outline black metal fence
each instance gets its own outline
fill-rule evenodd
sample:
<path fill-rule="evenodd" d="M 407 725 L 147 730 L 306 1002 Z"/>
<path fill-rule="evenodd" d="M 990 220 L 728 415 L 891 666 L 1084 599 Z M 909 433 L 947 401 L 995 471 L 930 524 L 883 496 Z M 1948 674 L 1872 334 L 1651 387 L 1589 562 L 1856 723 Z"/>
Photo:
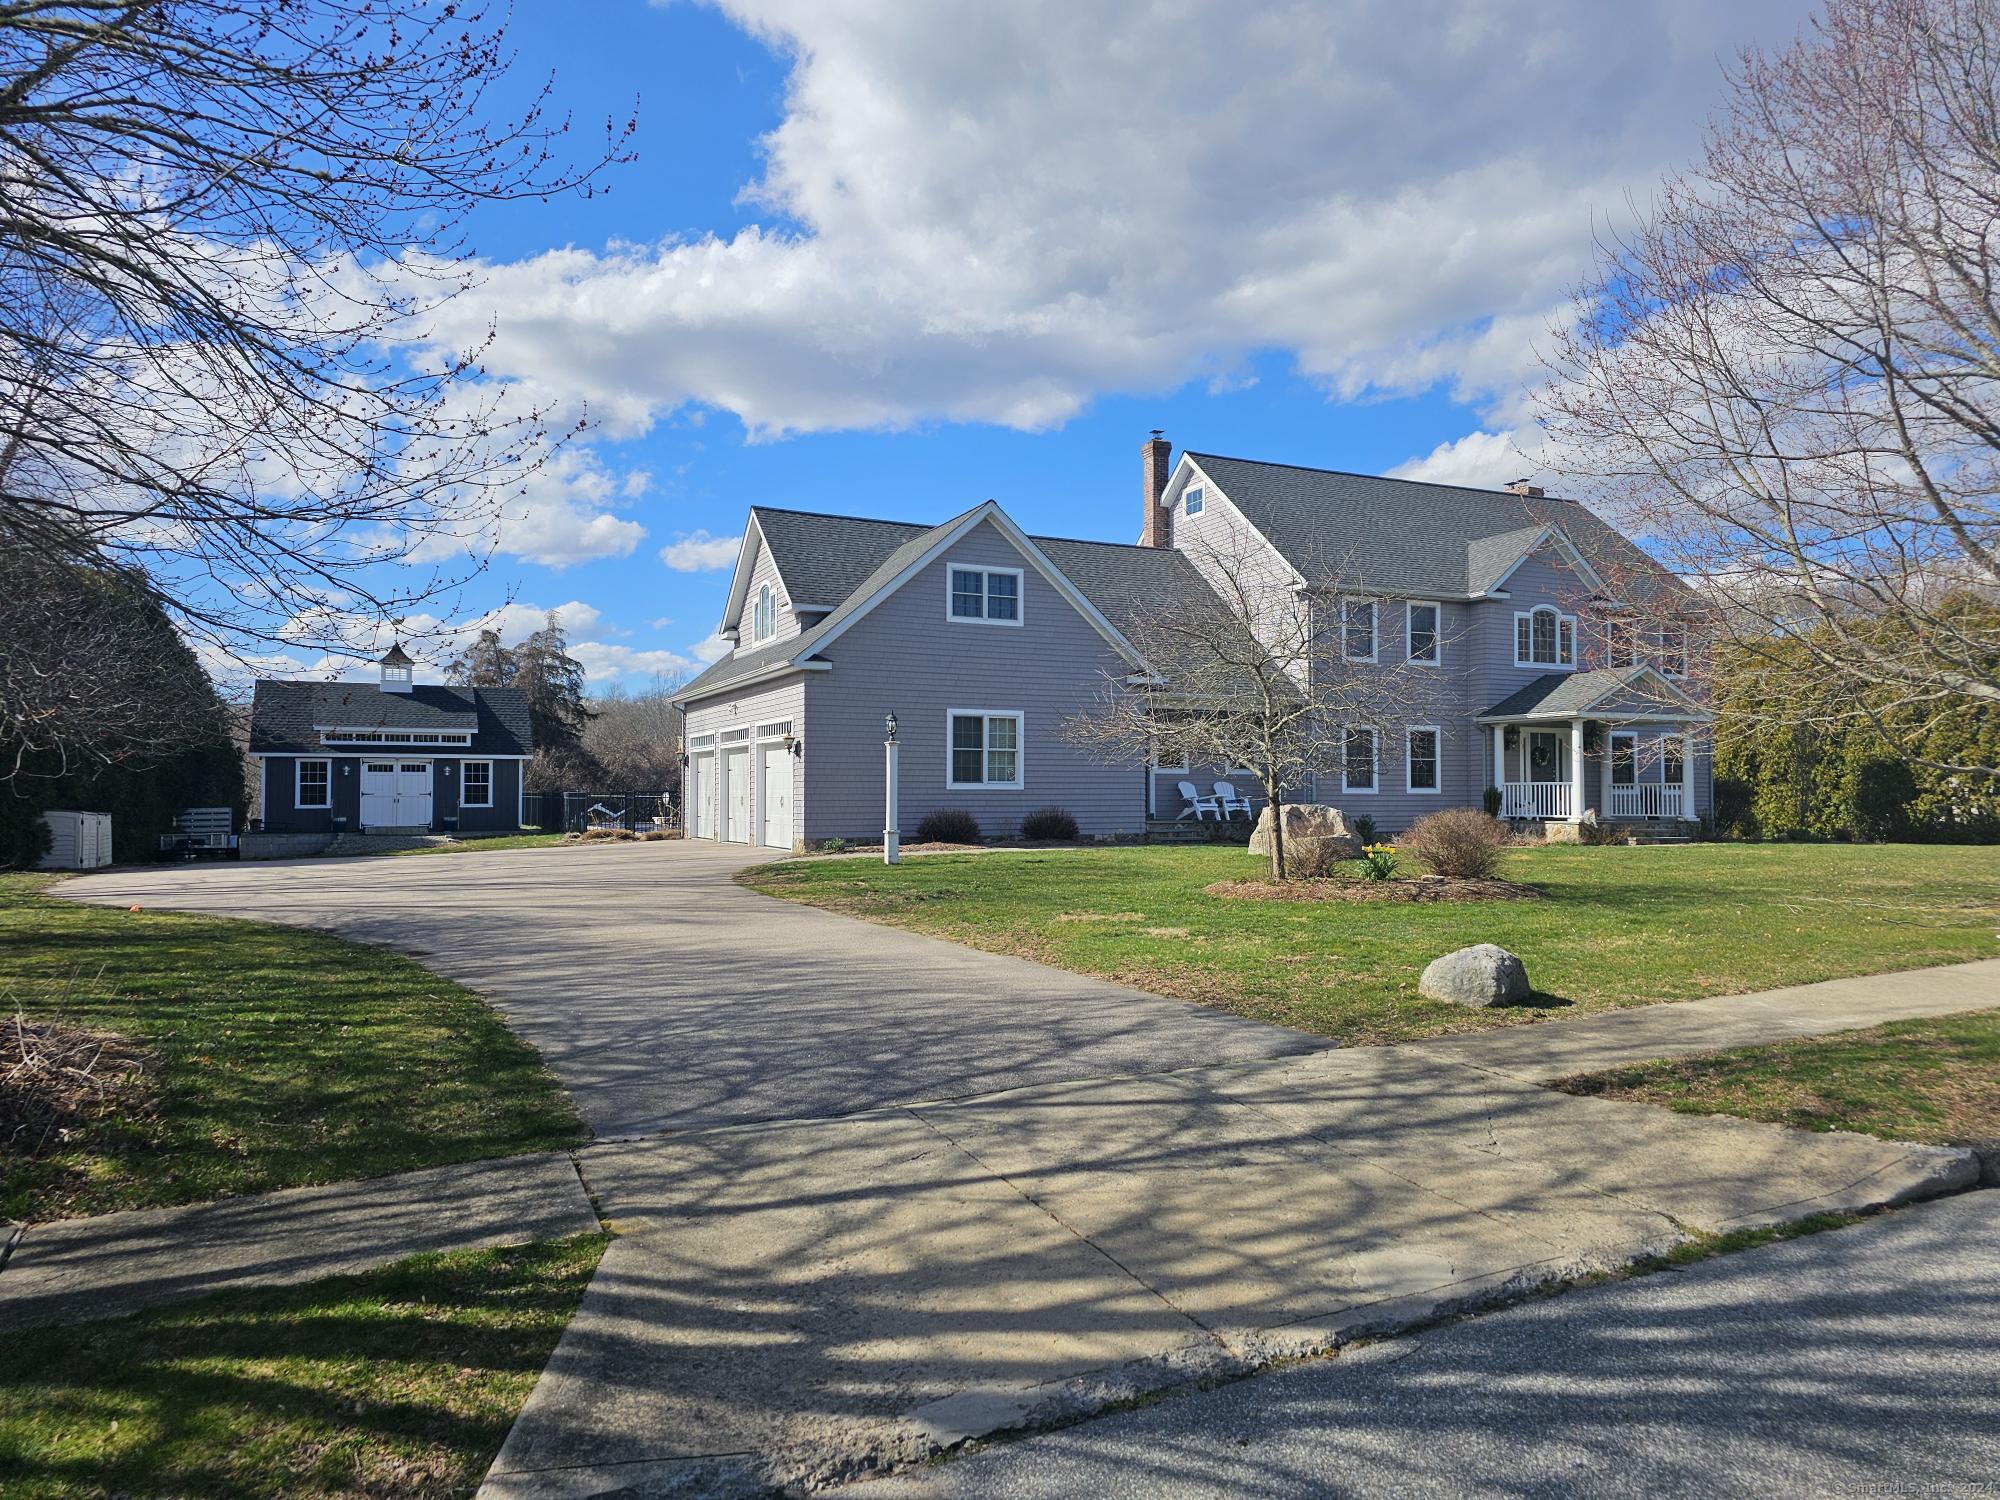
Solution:
<path fill-rule="evenodd" d="M 594 828 L 619 829 L 635 832 L 679 830 L 679 810 L 668 792 L 574 792 L 527 793 L 523 799 L 523 824 L 551 832 L 582 832 Z"/>

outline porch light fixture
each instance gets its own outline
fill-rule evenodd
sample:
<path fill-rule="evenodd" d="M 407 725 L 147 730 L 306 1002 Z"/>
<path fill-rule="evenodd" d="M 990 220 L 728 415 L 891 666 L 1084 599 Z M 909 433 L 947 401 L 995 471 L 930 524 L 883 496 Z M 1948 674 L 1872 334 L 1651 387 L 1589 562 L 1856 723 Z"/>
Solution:
<path fill-rule="evenodd" d="M 885 715 L 885 729 L 887 741 L 892 742 L 896 741 L 898 732 L 898 720 L 895 712 L 891 711 Z"/>

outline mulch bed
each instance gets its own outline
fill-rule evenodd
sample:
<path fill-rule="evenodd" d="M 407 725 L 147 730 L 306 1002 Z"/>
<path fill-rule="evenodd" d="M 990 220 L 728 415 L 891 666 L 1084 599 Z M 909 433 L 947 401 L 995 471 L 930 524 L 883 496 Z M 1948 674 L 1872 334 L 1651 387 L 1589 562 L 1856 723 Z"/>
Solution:
<path fill-rule="evenodd" d="M 1280 883 L 1264 880 L 1221 881 L 1205 886 L 1206 894 L 1233 899 L 1289 901 L 1329 901 L 1348 902 L 1381 901 L 1416 903 L 1540 899 L 1542 892 L 1531 886 L 1493 878 L 1447 878 L 1433 874 L 1377 881 L 1359 877 L 1336 877 Z"/>
<path fill-rule="evenodd" d="M 28 1021 L 19 1013 L 0 1025 L 0 1152 L 32 1158 L 76 1140 L 100 1120 L 115 1116 L 128 1120 L 145 1117 L 152 1107 L 157 1060 L 127 1037 L 43 1021 Z"/>

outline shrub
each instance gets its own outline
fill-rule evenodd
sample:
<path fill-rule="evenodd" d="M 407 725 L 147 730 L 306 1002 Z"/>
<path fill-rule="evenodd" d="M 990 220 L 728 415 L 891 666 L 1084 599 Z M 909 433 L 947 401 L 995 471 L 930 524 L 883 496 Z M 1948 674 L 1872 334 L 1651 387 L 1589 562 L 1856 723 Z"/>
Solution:
<path fill-rule="evenodd" d="M 1301 837 L 1288 840 L 1285 845 L 1285 874 L 1288 879 L 1324 879 L 1334 874 L 1352 858 L 1345 840 Z"/>
<path fill-rule="evenodd" d="M 1487 816 L 1498 819 L 1504 802 L 1504 794 L 1499 786 L 1489 785 L 1482 794 L 1482 805 Z"/>
<path fill-rule="evenodd" d="M 1481 878 L 1490 876 L 1497 866 L 1499 854 L 1508 841 L 1507 827 L 1492 815 L 1470 809 L 1453 809 L 1430 814 L 1413 825 L 1402 837 L 1400 849 L 1425 863 L 1435 874 L 1455 878 Z"/>
<path fill-rule="evenodd" d="M 927 843 L 976 843 L 981 839 L 980 830 L 976 820 L 970 812 L 962 809 L 938 809 L 927 813 L 919 823 L 915 833 L 915 841 Z"/>
<path fill-rule="evenodd" d="M 848 846 L 848 841 L 843 838 L 836 837 L 823 840 L 819 845 L 819 852 L 833 854 L 844 852 Z"/>
<path fill-rule="evenodd" d="M 1847 789 L 1852 832 L 1865 841 L 1882 841 L 1906 836 L 1909 826 L 1909 807 L 1918 794 L 1915 777 L 1908 763 L 1896 758 L 1876 757 L 1860 761 L 1853 768 Z"/>
<path fill-rule="evenodd" d="M 1350 825 L 1358 842 L 1364 847 L 1378 842 L 1378 830 L 1374 819 L 1366 814 L 1352 819 Z"/>
<path fill-rule="evenodd" d="M 1713 783 L 1714 806 L 1712 816 L 1716 830 L 1720 833 L 1753 838 L 1758 830 L 1752 813 L 1753 789 L 1751 783 L 1740 778 L 1717 776 Z"/>
<path fill-rule="evenodd" d="M 1079 838 L 1078 824 L 1073 816 L 1060 807 L 1050 806 L 1030 811 L 1023 817 L 1020 828 L 1020 837 L 1027 840 L 1074 841 Z"/>

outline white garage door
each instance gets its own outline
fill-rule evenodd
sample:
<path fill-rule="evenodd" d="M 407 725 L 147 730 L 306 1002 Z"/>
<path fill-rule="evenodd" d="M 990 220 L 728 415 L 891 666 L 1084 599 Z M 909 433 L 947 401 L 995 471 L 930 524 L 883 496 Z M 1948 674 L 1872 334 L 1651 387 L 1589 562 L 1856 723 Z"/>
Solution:
<path fill-rule="evenodd" d="M 695 837 L 715 838 L 715 756 L 712 751 L 694 754 L 691 759 L 689 788 L 686 809 L 692 821 L 691 831 Z"/>
<path fill-rule="evenodd" d="M 764 743 L 758 747 L 757 803 L 761 828 L 760 842 L 767 847 L 790 850 L 794 842 L 792 807 L 793 780 L 790 753 L 785 743 Z"/>
<path fill-rule="evenodd" d="M 752 835 L 750 820 L 750 755 L 748 745 L 724 748 L 721 754 L 720 799 L 722 822 L 722 837 L 725 842 L 751 843 Z"/>

